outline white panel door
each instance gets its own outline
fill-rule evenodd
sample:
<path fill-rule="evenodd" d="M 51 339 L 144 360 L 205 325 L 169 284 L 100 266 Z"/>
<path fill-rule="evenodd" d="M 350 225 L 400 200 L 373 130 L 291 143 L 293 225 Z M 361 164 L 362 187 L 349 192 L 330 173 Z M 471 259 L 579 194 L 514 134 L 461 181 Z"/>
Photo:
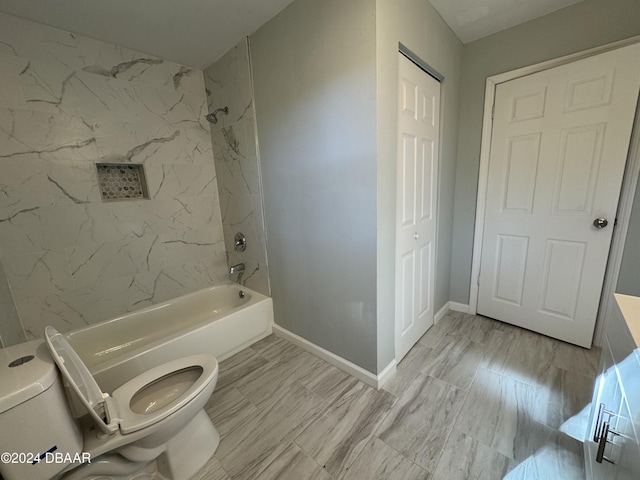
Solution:
<path fill-rule="evenodd" d="M 396 326 L 395 339 L 396 361 L 399 362 L 433 323 L 434 319 L 433 302 L 435 257 L 437 180 L 438 156 L 440 83 L 400 54 L 399 74 L 397 184 L 396 261 Z"/>
<path fill-rule="evenodd" d="M 636 44 L 499 84 L 496 88 L 477 311 L 482 314 L 578 345 L 590 347 L 602 288 L 640 83 L 640 45 Z M 606 219 L 608 225 L 602 229 L 594 226 L 595 219 Z"/>

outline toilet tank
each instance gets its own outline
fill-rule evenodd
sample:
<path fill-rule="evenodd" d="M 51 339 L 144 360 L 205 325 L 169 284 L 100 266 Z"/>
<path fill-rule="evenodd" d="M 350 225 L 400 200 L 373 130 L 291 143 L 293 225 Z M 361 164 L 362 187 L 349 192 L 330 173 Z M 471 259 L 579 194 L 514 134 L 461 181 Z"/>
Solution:
<path fill-rule="evenodd" d="M 50 356 L 45 343 L 41 339 L 0 349 L 0 455 L 0 473 L 5 480 L 33 480 L 48 479 L 67 467 L 71 459 L 82 453 L 83 445 L 82 433 L 71 415 L 57 367 Z"/>

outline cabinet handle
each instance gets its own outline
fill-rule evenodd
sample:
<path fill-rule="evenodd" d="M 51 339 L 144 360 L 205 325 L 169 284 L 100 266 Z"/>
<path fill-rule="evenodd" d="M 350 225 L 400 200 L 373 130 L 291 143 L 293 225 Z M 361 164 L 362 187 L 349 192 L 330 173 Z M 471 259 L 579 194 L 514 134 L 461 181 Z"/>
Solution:
<path fill-rule="evenodd" d="M 593 442 L 598 443 L 600 439 L 600 433 L 602 416 L 603 414 L 605 405 L 602 403 L 600 403 L 599 406 L 596 420 L 593 438 Z"/>
<path fill-rule="evenodd" d="M 603 425 L 602 424 L 604 415 L 608 415 L 609 422 L 612 417 L 616 415 L 615 412 L 610 411 L 606 409 L 604 403 L 599 404 L 598 412 L 595 425 L 593 440 L 596 444 L 600 441 L 601 437 L 601 433 L 603 429 Z"/>
<path fill-rule="evenodd" d="M 609 427 L 609 422 L 604 422 L 602 426 L 602 430 L 595 459 L 597 463 L 602 463 L 604 459 L 604 461 L 614 464 L 614 462 L 608 458 L 607 459 L 604 455 L 605 448 L 607 443 L 611 443 L 608 441 Z"/>
<path fill-rule="evenodd" d="M 602 463 L 604 456 L 604 452 L 607 441 L 607 437 L 609 428 L 609 425 L 606 421 L 603 425 L 602 433 L 599 440 L 598 447 L 596 455 L 596 463 Z"/>

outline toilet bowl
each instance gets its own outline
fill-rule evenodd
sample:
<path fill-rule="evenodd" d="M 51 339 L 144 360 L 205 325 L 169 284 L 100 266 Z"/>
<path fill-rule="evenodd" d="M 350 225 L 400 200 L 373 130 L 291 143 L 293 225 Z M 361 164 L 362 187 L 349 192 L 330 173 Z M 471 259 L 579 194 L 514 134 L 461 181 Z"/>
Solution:
<path fill-rule="evenodd" d="M 133 468 L 157 459 L 158 469 L 167 479 L 189 479 L 212 456 L 219 442 L 219 435 L 203 408 L 215 388 L 218 374 L 217 360 L 211 355 L 195 355 L 177 359 L 155 367 L 128 381 L 110 393 L 103 393 L 80 358 L 62 335 L 50 326 L 45 331 L 46 342 L 30 342 L 0 350 L 0 383 L 3 387 L 0 397 L 0 430 L 6 438 L 0 439 L 0 450 L 29 452 L 36 460 L 34 464 L 0 463 L 0 472 L 5 480 L 24 479 L 47 479 L 66 471 L 71 479 L 79 479 L 102 474 L 110 478 L 128 478 L 116 474 L 123 470 L 122 462 L 130 462 Z M 117 457 L 123 460 L 110 471 L 110 461 L 83 462 L 77 458 L 105 459 Z M 54 452 L 64 461 L 47 463 L 48 458 L 55 459 Z"/>

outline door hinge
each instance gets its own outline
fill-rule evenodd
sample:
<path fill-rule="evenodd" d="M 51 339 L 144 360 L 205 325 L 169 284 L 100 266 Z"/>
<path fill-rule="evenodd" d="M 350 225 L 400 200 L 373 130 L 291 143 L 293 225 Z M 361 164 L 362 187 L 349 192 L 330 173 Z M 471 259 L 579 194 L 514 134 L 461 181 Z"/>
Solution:
<path fill-rule="evenodd" d="M 495 113 L 495 102 L 492 106 L 492 109 L 491 118 L 494 119 Z"/>

